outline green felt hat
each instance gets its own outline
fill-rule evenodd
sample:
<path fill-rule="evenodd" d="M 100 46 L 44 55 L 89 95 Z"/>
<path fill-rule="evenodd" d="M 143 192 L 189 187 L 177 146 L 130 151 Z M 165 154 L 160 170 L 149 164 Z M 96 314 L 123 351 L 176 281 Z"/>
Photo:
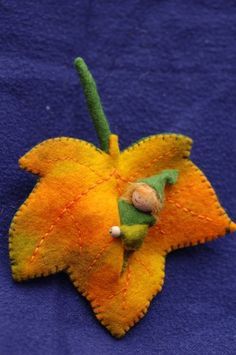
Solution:
<path fill-rule="evenodd" d="M 168 169 L 170 170 L 163 170 L 160 174 L 156 175 L 146 178 L 138 180 L 138 182 L 142 182 L 147 184 L 154 189 L 158 194 L 158 195 L 162 202 L 164 198 L 164 192 L 166 183 L 167 184 L 175 184 L 178 178 L 178 171 L 173 169 Z"/>
<path fill-rule="evenodd" d="M 134 205 L 120 198 L 118 202 L 120 219 L 122 225 L 132 226 L 133 225 L 145 225 L 153 226 L 156 222 L 156 218 L 152 214 L 143 212 L 135 208 Z M 164 198 L 164 190 L 166 184 L 173 184 L 177 181 L 178 175 L 178 170 L 163 170 L 160 174 L 152 176 L 151 177 L 138 180 L 137 182 L 142 182 L 147 184 L 154 189 L 157 193 L 162 202 Z"/>

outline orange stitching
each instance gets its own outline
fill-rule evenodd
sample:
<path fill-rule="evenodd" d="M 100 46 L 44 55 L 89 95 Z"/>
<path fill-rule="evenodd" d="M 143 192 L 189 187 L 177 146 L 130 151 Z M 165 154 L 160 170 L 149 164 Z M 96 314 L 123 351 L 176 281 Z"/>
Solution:
<path fill-rule="evenodd" d="M 144 166 L 134 175 L 130 176 L 130 178 L 129 179 L 119 174 L 117 170 L 116 170 L 115 174 L 116 178 L 117 178 L 124 182 L 128 183 L 134 181 L 141 173 L 142 175 L 143 170 L 145 170 L 150 167 L 153 163 L 157 162 L 162 159 L 166 157 L 170 157 L 172 152 L 174 153 L 179 151 L 173 148 L 169 152 L 165 153 L 160 156 L 153 158 L 153 160 Z"/>
<path fill-rule="evenodd" d="M 131 272 L 129 264 L 127 267 L 127 275 L 126 279 L 125 288 L 123 290 L 123 297 L 122 308 L 123 310 L 127 309 L 127 300 L 126 295 L 127 297 L 127 291 L 128 289 L 131 276 Z"/>
<path fill-rule="evenodd" d="M 120 175 L 116 169 L 114 175 L 116 179 L 116 183 L 118 194 L 121 195 L 121 193 L 120 180 L 122 180 L 121 176 Z"/>
<path fill-rule="evenodd" d="M 158 223 L 152 227 L 153 229 L 163 235 L 167 234 L 166 233 L 163 229 L 161 229 Z"/>
<path fill-rule="evenodd" d="M 127 183 L 128 181 L 129 183 L 129 179 L 128 179 L 124 177 L 119 174 L 118 170 L 116 170 L 115 175 L 116 177 L 122 181 Z"/>
<path fill-rule="evenodd" d="M 89 273 L 93 267 L 102 255 L 113 241 L 113 239 L 109 240 L 109 243 L 106 244 L 97 254 L 91 263 L 86 272 L 88 272 Z"/>
<path fill-rule="evenodd" d="M 71 216 L 72 220 L 76 227 L 78 231 L 78 242 L 76 238 L 76 243 L 79 247 L 79 252 L 81 255 L 82 249 L 82 239 L 80 226 L 76 220 L 73 214 L 71 212 L 70 214 L 70 218 Z"/>
<path fill-rule="evenodd" d="M 189 213 L 193 216 L 196 217 L 201 218 L 199 219 L 204 219 L 208 221 L 212 222 L 214 221 L 210 218 L 206 216 L 198 214 L 190 209 L 185 207 L 184 207 L 178 203 L 174 202 L 172 199 L 168 199 L 168 203 L 169 201 L 170 203 L 175 205 L 177 208 L 182 209 L 183 209 L 184 212 Z"/>
<path fill-rule="evenodd" d="M 47 237 L 53 230 L 57 224 L 61 219 L 65 213 L 66 212 L 77 202 L 78 202 L 80 198 L 88 194 L 89 192 L 100 184 L 108 180 L 114 175 L 114 171 L 112 171 L 109 175 L 109 176 L 100 180 L 99 180 L 77 196 L 77 197 L 70 201 L 63 209 L 55 220 L 51 225 L 48 230 L 42 237 L 40 241 L 36 247 L 31 257 L 30 262 L 31 264 L 34 259 L 39 249 Z"/>
<path fill-rule="evenodd" d="M 171 149 L 167 152 L 163 154 L 160 156 L 156 157 L 150 162 L 141 168 L 141 170 L 140 170 L 133 176 L 130 177 L 133 179 L 135 179 L 138 175 L 142 173 L 143 170 L 145 170 L 150 167 L 153 163 L 157 162 L 162 159 L 168 157 L 172 156 L 171 155 L 171 153 L 176 153 L 179 151 L 174 148 Z"/>
<path fill-rule="evenodd" d="M 157 221 L 157 225 L 156 223 L 152 228 L 158 231 L 159 232 L 161 233 L 159 234 L 163 234 L 164 236 L 165 232 L 162 228 L 161 230 L 159 223 Z"/>
<path fill-rule="evenodd" d="M 174 190 L 176 191 L 171 191 L 168 193 L 178 193 L 185 192 L 187 188 L 188 189 L 194 187 L 194 184 L 192 183 L 190 184 L 186 184 L 184 187 L 180 188 Z"/>
<path fill-rule="evenodd" d="M 88 169 L 99 177 L 102 177 L 102 175 L 101 175 L 96 171 L 90 167 L 86 165 L 81 163 L 77 160 L 75 159 L 71 159 L 70 157 L 66 157 L 64 158 L 52 159 L 48 159 L 44 161 L 51 163 L 55 163 L 59 161 L 71 161 L 76 163 L 86 168 L 88 168 Z"/>
<path fill-rule="evenodd" d="M 153 274 L 150 270 L 142 261 L 139 257 L 135 256 L 136 261 L 141 265 L 143 266 L 145 270 L 149 275 L 149 276 L 153 276 Z"/>
<path fill-rule="evenodd" d="M 120 289 L 119 291 L 115 292 L 108 297 L 104 299 L 107 301 L 107 300 L 111 300 L 116 296 L 120 294 L 120 293 L 124 291 L 124 288 Z"/>

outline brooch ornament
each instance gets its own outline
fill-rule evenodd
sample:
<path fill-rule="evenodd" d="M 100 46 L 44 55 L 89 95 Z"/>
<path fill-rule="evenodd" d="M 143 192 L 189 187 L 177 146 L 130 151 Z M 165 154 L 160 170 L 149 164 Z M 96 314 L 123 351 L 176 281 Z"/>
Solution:
<path fill-rule="evenodd" d="M 32 149 L 19 160 L 20 166 L 24 169 L 39 176 L 38 182 L 26 201 L 19 209 L 13 219 L 10 229 L 10 254 L 13 278 L 17 281 L 44 276 L 61 271 L 67 272 L 76 289 L 89 300 L 98 319 L 115 337 L 121 337 L 137 322 L 145 315 L 152 299 L 162 288 L 164 280 L 165 256 L 172 250 L 206 242 L 236 230 L 236 225 L 231 220 L 221 206 L 211 185 L 203 173 L 189 158 L 192 142 L 191 138 L 178 134 L 164 134 L 154 135 L 143 139 L 121 152 L 119 148 L 117 135 L 112 134 L 103 110 L 95 82 L 84 61 L 80 57 L 75 61 L 91 116 L 100 141 L 101 150 L 87 142 L 78 139 L 63 137 L 46 140 Z"/>

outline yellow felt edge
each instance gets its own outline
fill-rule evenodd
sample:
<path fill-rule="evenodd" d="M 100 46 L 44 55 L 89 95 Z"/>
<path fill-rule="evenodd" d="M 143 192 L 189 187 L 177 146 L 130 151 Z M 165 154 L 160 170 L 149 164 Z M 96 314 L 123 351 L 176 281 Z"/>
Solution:
<path fill-rule="evenodd" d="M 136 318 L 134 319 L 129 323 L 127 325 L 123 330 L 122 332 L 114 332 L 112 326 L 107 326 L 104 324 L 106 328 L 110 331 L 112 335 L 118 338 L 120 338 L 124 336 L 129 330 L 145 316 L 149 308 L 151 302 L 156 295 L 161 292 L 164 284 L 165 274 L 165 267 L 166 257 L 166 253 L 162 253 L 161 256 L 163 260 L 163 267 L 160 271 L 162 274 L 162 276 L 159 283 L 157 285 L 155 290 L 152 295 L 148 298 L 145 305 L 141 311 L 140 309 L 140 311 Z"/>
<path fill-rule="evenodd" d="M 159 284 L 157 285 L 156 290 L 151 297 L 147 300 L 146 304 L 137 317 L 128 324 L 122 331 L 118 332 L 113 329 L 112 325 L 106 324 L 103 320 L 102 313 L 97 310 L 96 303 L 90 295 L 90 294 L 83 291 L 79 288 L 75 278 L 73 278 L 73 274 L 70 270 L 70 266 L 66 265 L 60 266 L 56 265 L 49 271 L 47 273 L 43 272 L 37 273 L 28 277 L 22 278 L 17 277 L 17 272 L 16 274 L 13 267 L 12 269 L 12 273 L 14 280 L 19 282 L 22 281 L 39 277 L 46 276 L 57 273 L 57 272 L 62 271 L 66 272 L 69 276 L 77 290 L 90 302 L 93 309 L 95 315 L 102 325 L 106 327 L 109 332 L 114 336 L 118 338 L 123 337 L 129 329 L 135 325 L 141 318 L 143 318 L 147 311 L 151 301 L 156 294 L 161 291 L 163 284 L 164 278 L 165 272 L 164 274 L 164 269 L 165 261 L 163 260 L 163 276 Z M 16 214 L 13 219 L 10 229 L 10 240 L 9 244 L 10 250 L 10 256 L 12 259 L 11 252 L 11 245 L 12 231 L 14 228 L 15 219 L 17 219 L 22 208 L 27 207 L 26 203 L 23 204 L 18 210 Z M 38 182 L 35 186 L 31 194 L 34 194 L 36 191 L 40 181 L 40 178 Z M 163 253 L 163 259 L 164 259 L 165 255 Z"/>
<path fill-rule="evenodd" d="M 14 280 L 19 282 L 28 280 L 29 279 L 33 279 L 37 277 L 48 276 L 52 274 L 54 274 L 58 272 L 63 271 L 67 273 L 71 279 L 73 283 L 79 292 L 90 302 L 91 302 L 91 305 L 94 310 L 95 314 L 96 314 L 94 307 L 95 307 L 93 303 L 90 301 L 92 301 L 92 297 L 87 293 L 79 289 L 79 288 L 76 284 L 76 280 L 73 280 L 72 274 L 70 272 L 70 266 L 66 265 L 60 266 L 55 265 L 52 269 L 52 270 L 46 273 L 44 272 L 36 273 L 32 275 L 24 277 L 18 277 L 16 272 L 15 271 L 13 267 L 12 269 L 12 273 Z M 10 257 L 12 260 L 11 240 L 13 236 L 13 233 L 14 225 L 19 214 L 22 210 L 22 208 L 27 207 L 27 203 L 23 203 L 21 207 L 18 210 L 13 219 L 10 229 L 10 236 L 9 245 Z M 37 188 L 39 185 L 40 180 L 39 180 L 32 192 L 30 196 L 36 192 Z"/>
<path fill-rule="evenodd" d="M 14 264 L 12 267 L 12 274 L 15 281 L 21 281 L 25 280 L 43 276 L 47 276 L 51 274 L 53 274 L 60 271 L 64 271 L 68 273 L 70 275 L 67 269 L 69 270 L 69 266 L 68 265 L 58 266 L 56 265 L 49 271 L 47 273 L 43 272 L 32 274 L 30 276 L 22 277 L 18 277 L 14 267 Z M 14 258 L 12 254 L 11 243 L 12 245 L 12 240 L 14 232 L 14 226 L 19 215 L 26 206 L 27 208 L 27 204 L 30 203 L 30 199 L 35 197 L 33 196 L 37 189 L 39 185 L 41 179 L 39 179 L 33 190 L 28 198 L 20 207 L 14 217 L 11 224 L 10 229 L 10 236 L 9 245 L 10 257 L 13 262 Z M 85 293 L 85 292 L 80 291 L 84 297 L 85 296 L 90 302 L 92 298 L 90 295 Z M 92 306 L 94 309 L 93 305 Z"/>
<path fill-rule="evenodd" d="M 130 146 L 121 153 L 118 164 L 119 175 L 124 182 L 128 180 L 134 181 L 146 175 L 150 167 L 162 164 L 162 158 L 164 157 L 172 160 L 175 159 L 187 159 L 190 155 L 192 144 L 192 139 L 186 136 L 180 134 L 170 133 L 165 134 L 160 134 L 147 137 Z"/>
<path fill-rule="evenodd" d="M 189 152 L 188 157 L 190 154 L 191 149 L 193 142 L 193 140 L 189 137 L 181 134 L 175 133 L 162 133 L 164 134 L 160 134 L 152 135 L 148 136 L 139 140 L 135 143 L 131 145 L 122 151 L 122 155 L 123 154 L 130 152 L 143 144 L 148 141 L 154 141 L 158 139 L 164 139 L 174 138 L 177 140 L 184 140 L 182 141 L 188 144 L 188 148 L 185 153 Z"/>
<path fill-rule="evenodd" d="M 42 148 L 46 145 L 50 145 L 51 143 L 58 142 L 73 142 L 78 143 L 84 145 L 84 147 L 88 147 L 98 153 L 99 153 L 104 156 L 108 156 L 108 154 L 103 151 L 95 146 L 93 144 L 86 141 L 70 137 L 57 137 L 55 138 L 51 138 L 43 141 L 35 146 L 31 149 L 19 159 L 19 166 L 23 169 L 32 173 L 40 175 L 40 171 L 35 168 L 29 167 L 29 161 L 31 158 L 32 153 L 34 153 Z"/>
<path fill-rule="evenodd" d="M 122 275 L 124 287 L 128 287 L 127 301 L 135 306 L 135 304 L 139 305 L 141 300 L 143 300 L 142 304 L 136 312 L 133 306 L 133 311 L 129 312 L 129 307 L 127 310 L 128 319 L 122 319 L 123 317 L 117 313 L 114 320 L 113 313 L 117 310 L 121 311 L 119 304 L 121 301 L 118 297 L 112 306 L 106 307 L 106 303 L 101 303 L 99 298 L 93 300 L 93 308 L 96 308 L 95 311 L 97 317 L 102 323 L 114 336 L 119 337 L 123 336 L 138 320 L 144 316 L 152 299 L 162 288 L 164 276 L 164 272 L 165 252 L 157 253 L 157 259 L 155 258 L 156 252 L 152 253 L 151 264 L 148 263 L 147 269 L 150 267 L 152 271 L 149 270 L 151 279 L 150 282 L 151 290 L 148 286 L 146 289 L 149 290 L 144 297 L 141 294 L 136 288 L 139 279 L 140 273 L 143 273 L 143 269 L 142 258 L 144 260 L 146 251 L 139 251 L 131 259 L 130 264 L 123 275 Z M 152 250 L 152 242 L 149 237 L 144 244 L 145 247 Z M 127 280 L 130 270 L 133 275 L 133 280 L 130 285 Z M 138 289 L 142 288 L 142 283 L 145 288 L 145 281 L 140 281 Z M 96 293 L 94 293 L 95 297 Z"/>
<path fill-rule="evenodd" d="M 24 209 L 27 209 L 28 205 L 32 203 L 35 199 L 35 195 L 41 183 L 41 181 L 45 179 L 45 177 L 40 177 L 37 182 L 35 186 L 31 192 L 28 197 L 24 202 L 18 209 L 13 218 L 10 226 L 9 233 L 10 238 L 9 239 L 9 252 L 12 268 L 11 266 L 13 278 L 17 281 L 25 280 L 36 277 L 45 276 L 52 274 L 58 271 L 62 271 L 68 267 L 68 265 L 61 263 L 60 265 L 56 265 L 50 270 L 46 272 L 42 272 L 29 275 L 31 276 L 25 275 L 21 275 L 20 277 L 16 274 L 18 274 L 17 269 L 17 264 L 15 258 L 15 256 L 16 252 L 13 252 L 12 248 L 12 244 L 13 238 L 17 237 L 17 235 L 14 235 L 14 230 L 17 223 L 17 221 Z M 113 173 L 111 173 L 107 176 L 109 177 L 113 175 Z"/>
<path fill-rule="evenodd" d="M 147 301 L 145 305 L 136 318 L 131 321 L 126 327 L 119 331 L 113 329 L 113 326 L 104 322 L 103 313 L 105 312 L 99 312 L 99 308 L 97 305 L 96 300 L 91 297 L 88 293 L 81 290 L 73 274 L 73 273 L 69 266 L 66 271 L 70 278 L 74 286 L 78 291 L 81 294 L 90 302 L 91 306 L 96 317 L 101 324 L 116 338 L 121 338 L 138 322 L 144 317 L 147 312 L 151 302 L 154 297 L 162 290 L 164 282 L 165 274 L 165 261 L 166 253 L 162 253 L 163 261 L 163 269 L 161 270 L 163 274 L 163 276 L 156 288 L 155 292 L 152 295 Z"/>
<path fill-rule="evenodd" d="M 188 247 L 192 247 L 209 242 L 213 241 L 219 238 L 223 238 L 227 236 L 229 234 L 236 232 L 236 223 L 229 219 L 229 228 L 230 228 L 228 233 L 217 235 L 210 237 L 202 238 L 198 240 L 181 243 L 177 245 L 171 245 L 165 249 L 166 254 L 168 254 L 173 251 L 184 248 Z"/>
<path fill-rule="evenodd" d="M 40 171 L 35 168 L 30 167 L 29 160 L 31 159 L 32 153 L 39 151 L 46 145 L 50 145 L 51 143 L 58 142 L 73 142 L 78 143 L 84 145 L 84 147 L 88 147 L 94 151 L 99 153 L 105 157 L 109 155 L 98 148 L 91 143 L 78 139 L 70 137 L 58 137 L 56 138 L 52 138 L 44 141 L 36 145 L 19 159 L 19 166 L 23 169 L 32 173 L 40 175 Z M 149 136 L 144 138 L 132 145 L 122 151 L 121 154 L 122 158 L 129 152 L 133 150 L 148 141 L 155 141 L 161 139 L 176 138 L 176 140 L 183 140 L 183 143 L 187 143 L 188 146 L 185 152 L 185 157 L 189 157 L 192 144 L 192 139 L 186 136 L 180 134 L 170 133 L 161 134 Z M 110 154 L 111 158 L 118 158 L 120 153 L 118 145 L 118 136 L 113 134 L 110 137 Z"/>
<path fill-rule="evenodd" d="M 193 164 L 195 167 L 195 169 L 199 171 L 204 179 L 204 183 L 209 185 L 209 189 L 210 188 L 214 191 L 216 202 L 215 201 L 216 207 L 218 209 L 223 209 L 213 187 L 211 185 L 209 181 L 202 171 L 195 166 L 188 157 L 189 157 L 192 142 L 191 138 L 190 138 L 186 136 L 175 134 L 163 134 L 159 135 L 155 135 L 145 138 L 138 143 L 137 143 L 130 147 L 122 153 L 122 155 L 126 153 L 127 152 L 128 153 L 133 150 L 135 154 L 135 148 L 150 140 L 154 143 L 156 139 L 160 139 L 161 138 L 165 140 L 169 138 L 173 139 L 174 138 L 183 140 L 183 144 L 187 143 L 187 147 L 186 153 L 183 157 L 186 162 L 189 162 L 189 164 Z M 196 242 L 192 242 L 181 244 L 177 246 L 170 246 L 167 250 L 167 252 L 175 249 L 180 248 L 187 246 L 196 245 L 208 241 L 216 239 L 219 237 L 224 236 L 227 232 L 223 233 L 225 234 L 213 236 L 214 237 L 210 238 L 202 239 Z M 224 213 L 227 218 L 229 222 L 228 233 L 235 231 L 236 229 L 236 224 L 232 221 L 224 210 Z M 217 206 L 218 202 L 219 206 Z"/>
<path fill-rule="evenodd" d="M 234 233 L 236 230 L 236 224 L 228 215 L 225 210 L 222 206 L 217 194 L 214 188 L 211 183 L 201 169 L 199 169 L 189 158 L 185 161 L 192 167 L 203 177 L 202 184 L 207 187 L 207 189 L 214 191 L 215 207 L 218 211 L 219 209 L 219 215 L 221 215 L 220 210 L 223 211 L 225 216 L 228 220 L 229 225 L 228 228 L 228 233 L 224 233 L 210 237 L 202 238 L 199 240 L 192 242 L 194 241 L 190 241 L 187 243 L 181 243 L 177 245 L 171 245 L 164 251 L 167 253 L 182 248 L 194 246 L 215 240 L 221 237 L 225 237 L 227 234 Z"/>
<path fill-rule="evenodd" d="M 120 337 L 124 335 L 130 328 L 132 326 L 137 322 L 139 321 L 139 319 L 143 317 L 146 312 L 151 300 L 156 294 L 156 292 L 148 301 L 146 307 L 143 311 L 144 312 L 140 312 L 140 315 L 137 317 L 138 318 L 128 325 L 122 334 L 120 333 L 113 333 L 113 330 L 109 327 L 111 326 L 102 323 L 102 317 L 100 320 L 103 325 L 115 336 Z M 87 299 L 91 301 L 92 306 L 94 309 L 95 315 L 96 313 L 96 308 L 92 301 L 90 296 L 88 295 L 90 294 L 85 295 L 84 293 L 84 295 Z M 235 231 L 236 230 L 236 226 L 235 223 L 231 222 L 231 231 Z M 74 275 L 70 275 L 69 268 L 67 272 L 67 269 L 66 271 L 72 279 Z M 182 245 L 184 246 L 177 246 L 174 248 L 173 249 L 186 246 L 186 244 Z M 97 318 L 99 319 L 101 314 L 102 313 L 97 313 Z M 195 244 L 189 243 L 189 245 L 194 245 L 199 244 L 197 243 L 193 243 Z M 199 243 L 202 243 L 203 243 L 203 241 L 199 241 Z M 160 289 L 158 287 L 157 293 Z M 216 236 L 215 238 L 211 238 L 213 239 L 217 238 Z M 77 288 L 78 288 L 76 285 L 74 286 Z M 37 274 L 36 276 L 38 276 Z"/>
<path fill-rule="evenodd" d="M 221 235 L 212 236 L 214 237 L 202 239 L 195 242 L 192 242 L 180 244 L 175 246 L 171 246 L 165 250 L 163 252 L 163 256 L 165 259 L 165 257 L 168 253 L 177 249 L 186 247 L 191 246 L 195 246 L 200 244 L 204 244 L 206 242 L 212 241 L 220 237 L 224 237 L 226 235 L 225 233 Z M 157 290 L 153 295 L 148 301 L 147 304 L 146 309 L 143 313 L 141 312 L 139 317 L 133 322 L 128 327 L 125 331 L 123 335 L 138 321 L 144 316 L 147 311 L 147 309 L 152 299 L 160 290 L 157 287 Z M 204 178 L 203 183 L 203 184 L 208 185 L 209 190 L 211 188 L 215 192 L 215 191 L 210 182 L 202 171 L 194 164 L 193 164 L 191 160 L 187 159 L 185 160 L 190 162 L 189 163 L 195 167 L 195 169 L 199 171 Z M 224 210 L 224 213 L 227 218 L 229 222 L 229 229 L 228 233 L 231 233 L 236 231 L 236 223 L 233 222 Z M 219 210 L 224 208 L 221 206 L 220 202 L 216 193 L 215 193 L 216 207 Z M 216 206 L 218 202 L 219 206 Z M 164 277 L 163 275 L 163 279 L 164 281 Z M 116 334 L 112 334 L 115 335 L 116 337 Z M 165 272 L 164 269 L 163 272 Z"/>
<path fill-rule="evenodd" d="M 55 265 L 51 270 L 52 271 L 44 272 L 36 273 L 29 276 L 22 277 L 18 277 L 14 266 L 18 267 L 14 264 L 14 257 L 12 253 L 12 249 L 11 247 L 12 243 L 12 239 L 14 236 L 14 226 L 19 215 L 22 212 L 23 208 L 27 207 L 27 203 L 25 202 L 24 202 L 17 211 L 14 217 L 10 226 L 9 233 L 10 236 L 9 241 L 9 253 L 12 264 L 11 266 L 13 279 L 18 282 L 20 282 L 40 277 L 45 277 L 56 273 L 62 271 L 66 273 L 67 273 L 75 287 L 79 292 L 82 296 L 83 296 L 89 301 L 94 312 L 97 318 L 97 314 L 95 305 L 93 302 L 93 298 L 85 291 L 83 291 L 79 288 L 75 278 L 73 278 L 73 274 L 70 270 L 70 266 L 68 265 L 59 266 Z M 41 179 L 39 179 L 31 193 L 30 196 L 32 198 L 38 187 Z M 109 328 L 109 326 L 106 326 L 107 329 L 112 333 L 112 332 Z M 103 322 L 98 319 L 103 326 Z M 26 201 L 30 202 L 28 199 Z"/>
<path fill-rule="evenodd" d="M 190 242 L 186 244 L 186 243 L 181 244 L 174 246 L 172 246 L 166 250 L 165 249 L 165 253 L 167 253 L 173 250 L 184 247 L 188 246 L 192 246 L 204 243 L 205 242 L 217 239 L 218 237 L 222 237 L 225 236 L 225 233 L 222 233 L 222 235 L 217 235 L 210 238 L 205 238 L 204 240 L 202 239 L 195 242 Z M 224 212 L 224 213 L 227 218 L 229 222 L 229 232 L 233 232 L 236 231 L 236 224 L 230 219 L 225 211 Z M 145 313 L 145 311 L 143 315 L 142 312 L 141 312 L 139 317 L 133 322 L 135 323 L 132 322 L 130 326 L 127 327 L 124 332 L 121 336 L 125 334 L 125 332 L 139 320 Z M 207 184 L 208 183 L 213 190 L 214 192 L 214 190 L 209 181 L 204 174 L 200 171 L 202 175 L 205 179 L 205 184 Z M 216 206 L 216 208 L 220 210 L 222 208 L 220 204 L 220 202 L 216 194 L 215 195 L 216 201 L 216 205 L 218 202 L 220 206 Z M 185 160 L 188 161 L 191 163 L 192 162 L 188 159 Z M 115 334 L 114 332 L 113 335 L 117 336 L 116 332 Z M 110 330 L 111 331 L 110 327 L 106 327 Z M 199 170 L 196 166 L 194 167 L 198 170 Z M 153 140 L 155 137 L 154 135 Z M 107 325 L 105 324 L 104 324 L 105 326 Z M 154 296 L 156 293 L 153 295 Z M 149 301 L 150 302 L 151 298 Z"/>
<path fill-rule="evenodd" d="M 10 225 L 9 232 L 9 241 L 8 246 L 9 250 L 9 254 L 11 265 L 12 276 L 15 281 L 19 282 L 38 277 L 47 276 L 54 274 L 60 271 L 62 271 L 68 266 L 64 265 L 56 265 L 50 270 L 52 271 L 45 272 L 41 272 L 28 276 L 23 276 L 19 277 L 17 274 L 17 263 L 16 265 L 12 246 L 12 241 L 15 236 L 14 235 L 14 229 L 16 222 L 17 224 L 17 219 L 21 213 L 22 213 L 24 208 L 27 208 L 27 204 L 30 203 L 31 199 L 34 198 L 34 195 L 38 188 L 40 183 L 40 179 L 39 179 L 33 189 L 29 196 L 18 209 L 14 216 Z"/>
<path fill-rule="evenodd" d="M 31 278 L 29 277 L 19 277 L 17 274 L 17 264 L 16 266 L 14 255 L 12 246 L 13 242 L 14 234 L 14 230 L 16 223 L 17 219 L 23 210 L 24 207 L 27 207 L 26 202 L 25 200 L 17 210 L 11 222 L 9 230 L 9 242 L 8 244 L 10 261 L 11 263 L 11 268 L 12 276 L 15 281 L 20 282 Z M 37 189 L 39 185 L 39 179 L 31 192 L 31 194 L 34 194 Z M 41 276 L 45 276 L 43 274 L 39 274 L 39 278 Z M 37 277 L 37 275 L 34 276 Z"/>
<path fill-rule="evenodd" d="M 217 234 L 213 234 L 212 236 L 203 237 L 193 240 L 184 241 L 177 244 L 173 244 L 173 242 L 163 246 L 165 247 L 162 249 L 161 244 L 164 241 L 162 240 L 158 247 L 168 254 L 170 252 L 182 248 L 194 246 L 215 240 L 221 237 L 224 237 L 231 233 L 234 233 L 236 230 L 236 224 L 230 217 L 222 206 L 218 197 L 213 187 L 208 179 L 202 171 L 189 159 L 185 159 L 185 163 L 190 165 L 192 167 L 202 176 L 203 180 L 200 182 L 205 186 L 213 193 L 212 197 L 215 201 L 214 203 L 214 207 L 218 212 L 219 217 L 225 217 L 225 223 L 227 223 L 224 228 L 226 228 Z M 152 233 L 154 236 L 157 231 L 158 233 L 158 227 L 156 232 L 155 229 Z M 222 224 L 224 222 L 221 220 Z"/>

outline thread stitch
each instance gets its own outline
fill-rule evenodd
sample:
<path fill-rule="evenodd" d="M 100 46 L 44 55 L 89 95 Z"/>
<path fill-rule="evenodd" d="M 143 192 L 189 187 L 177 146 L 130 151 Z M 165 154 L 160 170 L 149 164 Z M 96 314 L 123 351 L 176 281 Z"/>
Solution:
<path fill-rule="evenodd" d="M 109 180 L 114 174 L 114 171 L 112 171 L 107 177 L 97 181 L 96 183 L 92 185 L 84 191 L 78 195 L 75 199 L 71 200 L 63 209 L 55 220 L 51 225 L 49 228 L 49 230 L 43 235 L 35 249 L 31 257 L 30 262 L 31 263 L 32 263 L 40 248 L 43 243 L 48 236 L 50 234 L 66 212 L 77 202 L 78 202 L 80 198 L 88 194 L 89 192 L 100 184 L 104 182 Z"/>
<path fill-rule="evenodd" d="M 135 259 L 140 265 L 142 265 L 145 270 L 149 275 L 149 276 L 153 276 L 153 274 L 150 270 L 142 261 L 139 257 L 135 256 L 134 260 Z"/>
<path fill-rule="evenodd" d="M 131 175 L 130 178 L 127 178 L 119 174 L 117 170 L 115 174 L 116 178 L 118 178 L 122 181 L 127 183 L 132 182 L 140 175 L 142 174 L 143 170 L 145 170 L 150 167 L 153 163 L 157 162 L 162 159 L 168 157 L 170 157 L 172 152 L 173 153 L 177 152 L 179 151 L 175 149 L 171 149 L 169 152 L 165 153 L 160 156 L 156 157 L 150 162 L 141 168 L 135 175 Z"/>
<path fill-rule="evenodd" d="M 116 169 L 114 175 L 116 179 L 116 183 L 118 194 L 121 195 L 121 192 L 120 179 L 121 181 L 120 176 L 117 170 Z"/>
<path fill-rule="evenodd" d="M 112 238 L 96 255 L 95 257 L 88 268 L 86 272 L 88 272 L 89 273 L 99 259 L 105 251 L 106 251 L 109 246 L 113 241 Z"/>
<path fill-rule="evenodd" d="M 104 177 L 97 172 L 97 171 L 86 165 L 81 163 L 76 159 L 72 159 L 69 157 L 65 157 L 63 158 L 59 158 L 52 160 L 54 159 L 48 159 L 44 161 L 51 163 L 55 163 L 61 161 L 71 161 L 76 163 L 88 169 L 95 174 L 100 178 Z"/>
<path fill-rule="evenodd" d="M 164 158 L 170 157 L 171 155 L 178 152 L 174 147 L 167 152 L 163 154 L 160 156 L 153 158 L 152 161 L 145 165 L 134 175 L 133 175 L 129 177 L 133 180 L 132 181 L 136 179 L 142 172 L 151 166 L 155 163 Z"/>
<path fill-rule="evenodd" d="M 151 166 L 152 166 L 153 163 L 155 163 L 164 158 L 172 156 L 171 155 L 171 153 L 175 153 L 176 152 L 177 154 L 178 150 L 174 149 L 170 149 L 170 151 L 165 153 L 160 156 L 156 157 L 150 162 L 141 168 L 141 169 L 138 173 L 137 172 L 135 176 L 139 175 L 139 173 L 143 171 L 144 170 L 145 170 Z"/>
<path fill-rule="evenodd" d="M 127 269 L 127 273 L 126 278 L 125 287 L 122 293 L 123 294 L 122 309 L 125 310 L 127 309 L 127 298 L 126 298 L 129 285 L 131 276 L 130 264 L 129 266 L 128 264 Z"/>
<path fill-rule="evenodd" d="M 173 199 L 168 199 L 168 203 L 169 202 L 177 207 L 177 208 L 182 209 L 183 209 L 184 212 L 189 213 L 194 217 L 198 217 L 200 219 L 204 219 L 208 221 L 212 222 L 214 221 L 210 218 L 206 216 L 202 215 L 199 214 L 195 212 L 188 208 L 184 207 L 178 203 L 172 200 Z"/>
<path fill-rule="evenodd" d="M 108 297 L 105 299 L 109 301 L 111 300 L 116 296 L 123 292 L 124 290 L 124 288 L 121 288 L 120 290 L 112 294 Z"/>
<path fill-rule="evenodd" d="M 70 216 L 72 220 L 78 231 L 78 241 L 76 238 L 76 243 L 79 247 L 79 252 L 81 255 L 82 249 L 82 239 L 80 226 L 76 220 L 73 214 L 71 213 L 70 212 Z"/>

